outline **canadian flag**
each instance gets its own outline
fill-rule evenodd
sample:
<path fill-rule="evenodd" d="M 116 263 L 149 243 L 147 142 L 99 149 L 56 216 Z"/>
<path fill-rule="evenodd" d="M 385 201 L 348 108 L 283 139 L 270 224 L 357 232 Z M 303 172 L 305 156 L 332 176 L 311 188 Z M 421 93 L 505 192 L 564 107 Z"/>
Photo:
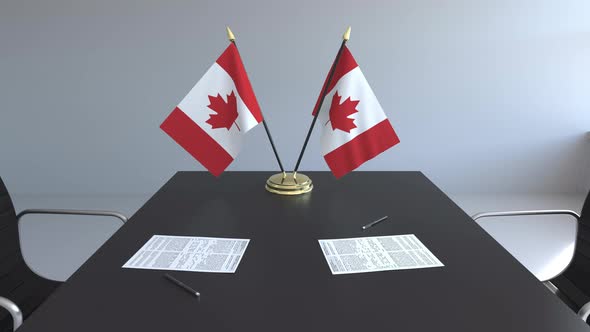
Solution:
<path fill-rule="evenodd" d="M 321 150 L 328 165 L 335 176 L 339 178 L 359 167 L 360 165 L 399 143 L 399 139 L 353 56 L 347 47 L 343 46 L 342 53 L 336 66 L 329 88 L 325 90 L 327 78 L 314 108 L 314 116 L 318 111 L 322 91 L 328 91 L 323 103 L 317 120 L 323 128 L 321 136 Z"/>
<path fill-rule="evenodd" d="M 232 42 L 204 75 L 159 127 L 164 131 L 215 176 L 219 176 L 236 157 L 240 149 L 245 133 L 263 121 L 262 114 L 236 46 Z"/>

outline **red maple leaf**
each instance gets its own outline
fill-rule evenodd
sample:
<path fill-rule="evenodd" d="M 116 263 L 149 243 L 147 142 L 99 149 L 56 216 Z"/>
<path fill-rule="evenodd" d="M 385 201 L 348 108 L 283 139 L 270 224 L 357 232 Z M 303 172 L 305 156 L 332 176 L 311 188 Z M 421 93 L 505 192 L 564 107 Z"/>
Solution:
<path fill-rule="evenodd" d="M 215 97 L 210 95 L 208 96 L 210 103 L 208 106 L 210 109 L 216 112 L 216 114 L 211 114 L 209 118 L 206 122 L 212 126 L 212 129 L 225 128 L 229 131 L 232 125 L 236 124 L 236 127 L 240 130 L 239 126 L 235 122 L 238 116 L 236 96 L 232 90 L 231 95 L 227 95 L 227 103 L 219 93 Z"/>
<path fill-rule="evenodd" d="M 329 122 L 331 122 L 333 131 L 337 129 L 350 133 L 351 130 L 358 127 L 354 123 L 354 119 L 348 117 L 351 115 L 358 112 L 356 107 L 360 101 L 358 100 L 353 101 L 349 96 L 345 101 L 340 104 L 341 96 L 336 92 L 333 97 L 329 112 Z"/>

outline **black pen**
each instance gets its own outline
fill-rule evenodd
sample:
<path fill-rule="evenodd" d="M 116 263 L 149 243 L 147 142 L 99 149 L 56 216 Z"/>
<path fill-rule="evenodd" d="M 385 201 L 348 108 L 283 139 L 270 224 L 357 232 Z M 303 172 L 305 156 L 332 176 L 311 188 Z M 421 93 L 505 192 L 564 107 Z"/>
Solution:
<path fill-rule="evenodd" d="M 172 282 L 186 291 L 199 298 L 200 298 L 200 293 L 196 291 L 192 288 L 189 286 L 178 280 L 172 276 L 166 273 L 164 276 L 167 279 Z"/>
<path fill-rule="evenodd" d="M 381 218 L 363 226 L 362 225 L 362 230 L 365 230 L 385 220 L 389 217 L 387 216 L 385 216 Z"/>

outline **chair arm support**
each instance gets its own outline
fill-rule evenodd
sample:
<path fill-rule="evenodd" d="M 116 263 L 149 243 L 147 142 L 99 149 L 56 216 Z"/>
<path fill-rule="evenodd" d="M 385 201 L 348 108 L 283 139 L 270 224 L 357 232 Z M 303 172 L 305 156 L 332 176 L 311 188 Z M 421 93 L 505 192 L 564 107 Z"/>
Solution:
<path fill-rule="evenodd" d="M 580 215 L 572 210 L 523 210 L 519 211 L 507 211 L 489 212 L 485 212 L 474 214 L 472 217 L 473 220 L 477 220 L 481 218 L 492 217 L 517 216 L 545 215 L 568 215 L 572 216 L 578 220 L 580 219 Z"/>
<path fill-rule="evenodd" d="M 5 309 L 9 312 L 12 317 L 13 321 L 13 331 L 15 331 L 19 328 L 23 321 L 23 317 L 22 312 L 18 306 L 13 302 L 4 297 L 0 297 L 0 307 Z"/>
<path fill-rule="evenodd" d="M 578 313 L 579 316 L 586 322 L 590 314 L 590 302 L 587 303 L 581 307 Z"/>
<path fill-rule="evenodd" d="M 81 210 L 59 209 L 27 209 L 20 212 L 17 216 L 17 220 L 20 220 L 23 216 L 31 214 L 43 214 L 66 215 L 76 215 L 97 216 L 112 217 L 117 218 L 124 223 L 128 221 L 127 217 L 120 213 L 112 211 L 88 210 Z"/>

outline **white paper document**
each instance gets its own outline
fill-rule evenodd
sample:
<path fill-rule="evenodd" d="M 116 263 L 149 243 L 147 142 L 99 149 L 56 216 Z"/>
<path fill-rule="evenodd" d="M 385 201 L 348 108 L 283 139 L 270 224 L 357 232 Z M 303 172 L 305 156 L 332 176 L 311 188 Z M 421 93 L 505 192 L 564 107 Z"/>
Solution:
<path fill-rule="evenodd" d="M 220 238 L 155 235 L 150 239 L 122 266 L 126 268 L 204 272 L 229 273 L 235 273 L 247 247 L 249 239 Z"/>
<path fill-rule="evenodd" d="M 319 240 L 320 247 L 333 274 L 345 274 L 423 268 L 444 266 L 413 233 L 408 235 L 386 236 Z"/>

